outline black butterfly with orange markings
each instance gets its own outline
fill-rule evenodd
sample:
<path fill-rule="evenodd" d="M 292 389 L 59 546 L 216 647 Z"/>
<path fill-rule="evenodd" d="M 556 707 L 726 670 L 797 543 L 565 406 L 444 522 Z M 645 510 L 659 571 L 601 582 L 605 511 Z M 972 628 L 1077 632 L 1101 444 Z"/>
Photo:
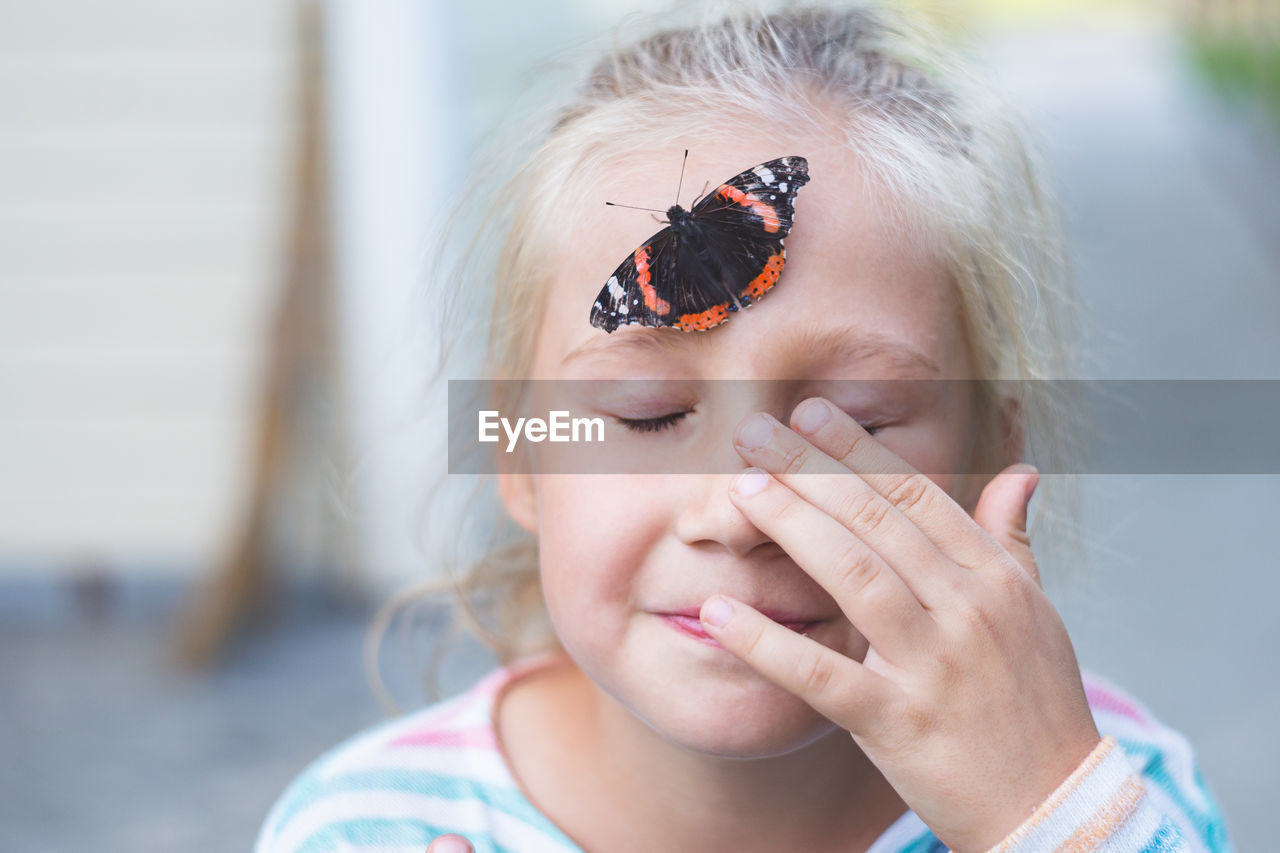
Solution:
<path fill-rule="evenodd" d="M 673 327 L 685 331 L 704 331 L 727 321 L 730 313 L 751 306 L 775 285 L 786 261 L 783 241 L 793 226 L 795 193 L 809 180 L 807 159 L 793 156 L 775 159 L 743 171 L 685 209 L 676 204 L 666 211 L 668 225 L 636 248 L 611 275 L 591 309 L 590 324 L 609 333 L 626 324 Z"/>

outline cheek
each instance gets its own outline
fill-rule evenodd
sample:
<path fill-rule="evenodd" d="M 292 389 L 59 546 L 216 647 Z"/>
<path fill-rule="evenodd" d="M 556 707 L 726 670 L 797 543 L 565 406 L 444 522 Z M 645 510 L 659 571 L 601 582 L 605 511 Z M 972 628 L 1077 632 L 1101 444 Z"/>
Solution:
<path fill-rule="evenodd" d="M 953 488 L 961 482 L 972 461 L 966 436 L 942 423 L 933 420 L 899 428 L 880 440 L 883 445 L 913 468 L 926 475 L 945 491 L 951 494 Z"/>
<path fill-rule="evenodd" d="M 646 557 L 664 529 L 660 507 L 650 502 L 644 487 L 619 481 L 631 479 L 604 475 L 554 475 L 544 477 L 539 485 L 539 555 L 543 592 L 552 621 L 562 636 L 588 630 L 597 635 L 610 635 L 619 629 L 643 582 Z"/>
<path fill-rule="evenodd" d="M 977 425 L 972 404 L 964 395 L 948 396 L 929 406 L 925 415 L 887 432 L 879 439 L 883 445 L 917 470 L 925 474 L 955 499 L 960 499 L 956 489 L 962 489 L 978 462 Z"/>

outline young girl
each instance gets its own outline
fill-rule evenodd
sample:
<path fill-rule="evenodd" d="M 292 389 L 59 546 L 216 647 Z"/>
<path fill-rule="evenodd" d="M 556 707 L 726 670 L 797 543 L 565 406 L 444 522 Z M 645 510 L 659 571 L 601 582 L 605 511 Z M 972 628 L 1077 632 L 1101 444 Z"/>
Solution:
<path fill-rule="evenodd" d="M 939 52 L 868 7 L 749 13 L 656 34 L 606 56 L 503 194 L 515 210 L 496 278 L 487 376 L 503 379 L 653 379 L 642 399 L 599 401 L 628 460 L 688 459 L 687 473 L 571 473 L 505 466 L 496 480 L 506 514 L 527 533 L 521 576 L 539 593 L 510 628 L 512 637 L 547 618 L 555 634 L 504 650 L 503 665 L 462 694 L 364 733 L 323 756 L 286 790 L 261 829 L 258 853 L 344 850 L 629 851 L 1229 851 L 1223 818 L 1202 780 L 1187 742 L 1114 686 L 1081 673 L 1062 621 L 1043 592 L 1027 529 L 1027 509 L 1040 475 L 1019 460 L 1031 443 L 1050 461 L 1069 413 L 1039 379 L 1067 376 L 1064 312 L 1070 307 L 1053 212 L 1012 121 Z M 686 148 L 685 186 L 699 189 L 779 157 L 805 157 L 810 181 L 794 193 L 794 225 L 786 237 L 785 269 L 752 307 L 700 332 L 626 324 L 609 333 L 587 321 L 606 279 L 656 229 L 647 213 L 603 206 L 605 199 L 665 210 Z M 998 397 L 974 380 L 1014 379 L 1018 395 Z M 845 379 L 888 379 L 848 395 Z M 785 383 L 714 383 L 712 379 L 789 380 Z M 748 206 L 767 231 L 770 211 Z"/>

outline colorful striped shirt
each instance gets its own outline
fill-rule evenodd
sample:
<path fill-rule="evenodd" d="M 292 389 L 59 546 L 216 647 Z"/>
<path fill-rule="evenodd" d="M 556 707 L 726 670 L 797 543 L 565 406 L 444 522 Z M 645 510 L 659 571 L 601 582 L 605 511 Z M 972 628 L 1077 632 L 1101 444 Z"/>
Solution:
<path fill-rule="evenodd" d="M 332 851 L 423 851 L 432 838 L 451 832 L 467 837 L 477 853 L 581 853 L 581 848 L 527 799 L 512 775 L 495 737 L 494 708 L 498 692 L 515 678 L 550 661 L 544 657 L 497 668 L 460 695 L 370 729 L 323 754 L 289 785 L 267 816 L 258 837 L 255 853 L 328 853 Z M 1092 673 L 1083 672 L 1087 698 L 1102 739 L 1095 749 L 1028 819 L 990 853 L 1041 853 L 1045 851 L 1097 851 L 1101 853 L 1231 853 L 1225 822 L 1196 765 L 1189 742 L 1159 722 L 1139 702 Z M 907 811 L 872 844 L 867 853 L 944 853 L 947 849 L 912 811 Z"/>

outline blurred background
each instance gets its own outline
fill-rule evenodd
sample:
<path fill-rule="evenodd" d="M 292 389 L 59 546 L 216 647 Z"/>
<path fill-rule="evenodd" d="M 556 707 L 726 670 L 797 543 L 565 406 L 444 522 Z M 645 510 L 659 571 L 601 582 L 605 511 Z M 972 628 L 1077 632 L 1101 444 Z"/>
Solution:
<path fill-rule="evenodd" d="M 362 673 L 361 640 L 376 605 L 426 572 L 415 537 L 423 460 L 413 458 L 426 373 L 414 300 L 433 228 L 465 184 L 476 145 L 522 92 L 531 65 L 602 42 L 627 13 L 660 8 L 640 1 L 372 0 L 0 0 L 0 849 L 7 851 L 245 850 L 270 803 L 311 758 L 384 715 Z M 1064 205 L 1080 285 L 1096 325 L 1085 345 L 1100 378 L 1280 379 L 1280 9 L 1265 0 L 1185 0 L 1173 3 L 968 0 L 919 7 L 967 44 L 1038 134 Z M 1273 850 L 1270 803 L 1280 786 L 1280 631 L 1273 610 L 1280 588 L 1275 546 L 1278 476 L 1086 476 L 1086 564 L 1052 589 L 1085 666 L 1121 684 L 1192 741 L 1240 850 Z M 481 648 L 464 646 L 444 674 L 445 692 L 455 692 L 494 663 Z M 423 704 L 407 662 L 387 675 L 402 705 Z"/>

